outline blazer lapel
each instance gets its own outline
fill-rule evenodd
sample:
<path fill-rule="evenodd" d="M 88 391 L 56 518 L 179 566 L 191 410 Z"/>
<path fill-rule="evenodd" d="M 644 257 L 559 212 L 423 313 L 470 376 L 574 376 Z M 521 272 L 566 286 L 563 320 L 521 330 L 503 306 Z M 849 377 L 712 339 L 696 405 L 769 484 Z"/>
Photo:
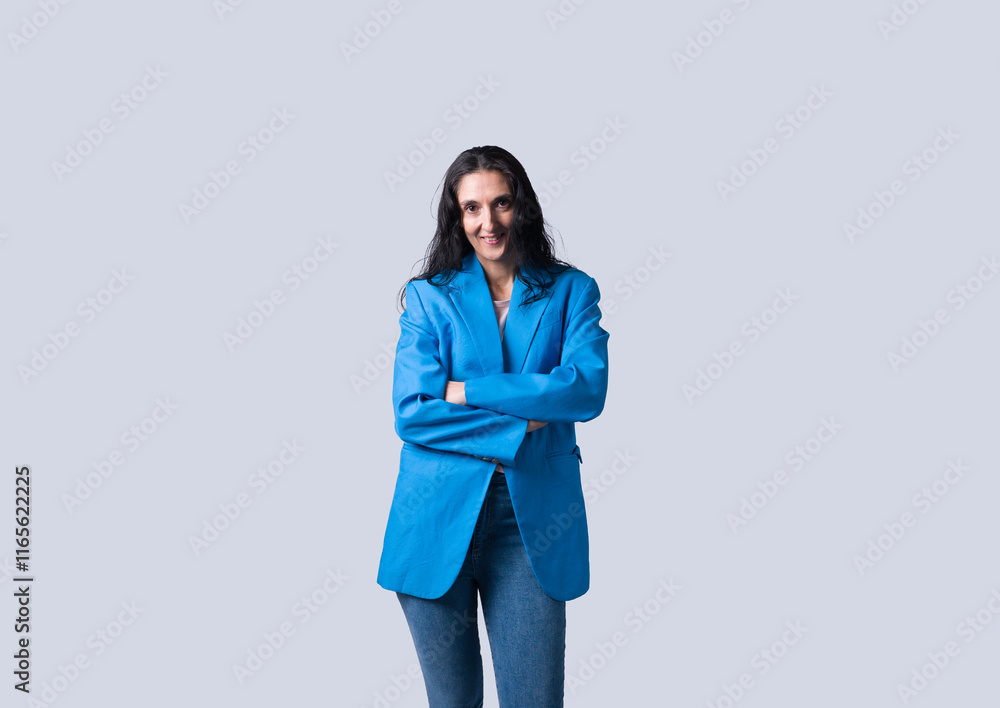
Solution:
<path fill-rule="evenodd" d="M 512 290 L 511 301 L 505 325 L 505 332 L 502 344 L 505 356 L 506 373 L 521 373 L 530 346 L 542 315 L 551 300 L 551 292 L 522 309 L 519 304 L 527 288 L 520 275 L 515 278 Z"/>
<path fill-rule="evenodd" d="M 523 310 L 518 306 L 527 287 L 520 276 L 515 276 L 502 344 L 491 294 L 482 267 L 474 250 L 464 256 L 462 271 L 453 283 L 456 290 L 453 294 L 454 303 L 472 335 L 479 359 L 486 375 L 505 373 L 521 373 L 528 350 L 541 317 L 551 299 L 550 295 L 534 302 Z"/>

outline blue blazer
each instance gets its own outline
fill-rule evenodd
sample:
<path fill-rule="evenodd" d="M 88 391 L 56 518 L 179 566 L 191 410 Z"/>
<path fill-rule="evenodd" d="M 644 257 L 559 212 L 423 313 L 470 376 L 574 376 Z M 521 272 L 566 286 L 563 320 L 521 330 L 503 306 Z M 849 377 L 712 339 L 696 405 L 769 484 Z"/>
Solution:
<path fill-rule="evenodd" d="M 464 562 L 496 464 L 502 463 L 520 533 L 539 584 L 551 598 L 566 601 L 582 596 L 589 588 L 589 541 L 580 472 L 582 457 L 575 435 L 575 423 L 592 420 L 603 411 L 608 384 L 608 333 L 600 326 L 599 291 L 596 280 L 576 268 L 549 275 L 555 280 L 546 296 L 522 310 L 519 305 L 526 286 L 519 275 L 515 278 L 502 342 L 484 270 L 473 250 L 464 257 L 462 269 L 448 285 L 438 287 L 420 279 L 406 284 L 406 308 L 399 320 L 401 332 L 396 349 L 392 395 L 396 433 L 402 441 L 398 474 L 385 533 L 377 580 L 381 587 L 427 599 L 439 598 L 452 586 Z M 447 380 L 465 381 L 466 406 L 444 401 Z M 527 434 L 528 419 L 549 423 Z"/>

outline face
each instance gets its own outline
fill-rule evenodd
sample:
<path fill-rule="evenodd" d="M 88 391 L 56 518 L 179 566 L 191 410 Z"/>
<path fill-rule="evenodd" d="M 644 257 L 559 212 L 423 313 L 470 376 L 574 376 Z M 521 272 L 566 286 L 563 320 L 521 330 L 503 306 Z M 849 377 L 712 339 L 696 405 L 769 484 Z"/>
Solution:
<path fill-rule="evenodd" d="M 461 178 L 456 187 L 457 198 L 463 217 L 463 226 L 467 237 L 481 261 L 509 261 L 512 252 L 509 245 L 509 233 L 513 215 L 513 196 L 503 174 L 495 171 L 469 173 Z"/>

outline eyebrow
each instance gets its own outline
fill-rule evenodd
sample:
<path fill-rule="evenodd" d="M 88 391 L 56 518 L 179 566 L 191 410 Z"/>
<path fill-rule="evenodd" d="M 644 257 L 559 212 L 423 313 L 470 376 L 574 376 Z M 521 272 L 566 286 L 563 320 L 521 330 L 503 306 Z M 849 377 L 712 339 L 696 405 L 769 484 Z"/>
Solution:
<path fill-rule="evenodd" d="M 497 196 L 493 201 L 495 202 L 501 200 L 513 201 L 512 195 L 506 193 Z M 472 204 L 478 204 L 477 200 L 468 199 L 460 202 L 460 207 L 464 208 Z"/>

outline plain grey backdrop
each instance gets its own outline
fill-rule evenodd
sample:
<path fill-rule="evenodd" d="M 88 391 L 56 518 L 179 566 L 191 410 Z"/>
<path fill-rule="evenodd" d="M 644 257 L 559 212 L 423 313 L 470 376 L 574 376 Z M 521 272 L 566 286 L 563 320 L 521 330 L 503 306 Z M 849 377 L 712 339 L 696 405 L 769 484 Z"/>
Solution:
<path fill-rule="evenodd" d="M 610 390 L 602 416 L 577 428 L 591 539 L 591 589 L 568 605 L 566 706 L 951 706 L 995 703 L 1000 636 L 998 377 L 1000 288 L 995 210 L 998 185 L 997 4 L 978 0 L 623 2 L 263 2 L 96 3 L 14 0 L 2 11 L 0 199 L 0 436 L 0 509 L 1 674 L 4 706 L 423 706 L 426 701 L 410 637 L 396 598 L 374 582 L 399 456 L 390 399 L 400 286 L 420 270 L 446 166 L 468 146 L 500 144 L 523 162 L 556 235 L 557 253 L 598 280 L 610 350 Z M 14 689 L 14 467 L 31 467 L 32 701 Z M 488 642 L 482 631 L 488 705 L 496 705 Z"/>

